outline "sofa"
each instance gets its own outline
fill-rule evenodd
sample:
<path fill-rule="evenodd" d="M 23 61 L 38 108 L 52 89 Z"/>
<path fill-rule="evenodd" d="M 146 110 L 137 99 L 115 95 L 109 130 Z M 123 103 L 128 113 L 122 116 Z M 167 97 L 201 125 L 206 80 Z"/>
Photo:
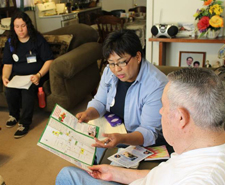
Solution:
<path fill-rule="evenodd" d="M 98 33 L 94 29 L 87 25 L 83 24 L 75 24 L 70 26 L 61 28 L 44 34 L 45 35 L 57 35 L 72 34 L 73 36 L 72 40 L 70 44 L 68 52 L 56 58 L 51 65 L 49 72 L 49 80 L 44 83 L 43 88 L 46 95 L 46 104 L 45 111 L 52 111 L 56 103 L 68 110 L 73 108 L 87 96 L 87 95 L 96 91 L 98 84 L 100 80 L 100 75 L 99 70 L 97 64 L 97 60 L 102 58 L 102 48 L 101 44 L 97 43 L 98 37 Z"/>
<path fill-rule="evenodd" d="M 59 35 L 72 35 L 71 38 L 72 38 L 66 52 L 64 54 L 60 53 L 54 60 L 50 67 L 49 74 L 49 80 L 43 84 L 43 89 L 45 93 L 46 99 L 46 107 L 43 109 L 47 111 L 52 111 L 56 103 L 68 110 L 72 109 L 80 102 L 89 94 L 96 92 L 96 90 L 100 80 L 100 75 L 97 63 L 97 60 L 102 58 L 102 46 L 97 42 L 98 38 L 98 33 L 91 27 L 87 25 L 83 24 L 74 24 L 72 25 L 55 30 L 42 34 L 45 36 L 57 37 Z M 0 107 L 7 107 L 7 105 L 4 94 L 3 90 L 4 88 L 1 80 L 0 93 Z"/>

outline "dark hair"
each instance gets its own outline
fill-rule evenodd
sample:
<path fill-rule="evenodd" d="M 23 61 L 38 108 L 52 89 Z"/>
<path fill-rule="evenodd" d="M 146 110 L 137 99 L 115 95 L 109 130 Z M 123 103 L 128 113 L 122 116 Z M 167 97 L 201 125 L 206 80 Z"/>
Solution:
<path fill-rule="evenodd" d="M 196 61 L 192 64 L 194 65 L 196 64 L 200 65 L 200 62 L 199 61 Z"/>
<path fill-rule="evenodd" d="M 136 33 L 132 30 L 127 30 L 123 29 L 121 30 L 115 31 L 109 34 L 103 44 L 103 54 L 104 58 L 108 59 L 111 54 L 115 52 L 116 54 L 120 56 L 126 53 L 131 55 L 132 57 L 136 56 L 136 55 L 138 51 L 141 52 L 142 59 L 144 55 L 143 54 L 142 46 L 139 38 Z"/>
<path fill-rule="evenodd" d="M 191 57 L 187 57 L 186 61 L 187 60 L 190 59 L 188 58 L 192 59 L 193 62 L 193 58 Z"/>
<path fill-rule="evenodd" d="M 11 39 L 10 44 L 11 42 L 11 45 L 14 49 L 16 52 L 18 42 L 19 42 L 17 34 L 15 32 L 14 27 L 14 23 L 15 19 L 22 19 L 26 24 L 28 32 L 28 36 L 29 35 L 32 42 L 34 43 L 36 42 L 37 34 L 38 33 L 36 29 L 35 29 L 29 16 L 25 13 L 21 11 L 16 11 L 12 17 L 11 20 L 10 28 L 10 32 L 9 36 Z"/>

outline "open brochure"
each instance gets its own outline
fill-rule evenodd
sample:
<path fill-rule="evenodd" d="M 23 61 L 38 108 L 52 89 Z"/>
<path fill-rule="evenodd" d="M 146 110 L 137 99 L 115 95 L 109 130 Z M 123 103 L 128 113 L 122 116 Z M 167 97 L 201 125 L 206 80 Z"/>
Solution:
<path fill-rule="evenodd" d="M 56 104 L 56 105 L 51 114 L 47 124 L 37 144 L 39 146 L 51 152 L 85 170 L 89 170 L 87 167 L 92 165 L 94 161 L 96 150 L 97 148 L 90 146 L 95 143 L 94 137 L 98 137 L 99 127 L 85 123 L 78 123 L 78 119 L 73 115 L 60 106 Z"/>
<path fill-rule="evenodd" d="M 149 156 L 145 159 L 145 161 L 156 160 L 162 160 L 169 159 L 169 154 L 167 149 L 165 145 L 161 145 L 163 146 L 148 147 L 145 148 L 149 150 L 154 154 Z"/>
<path fill-rule="evenodd" d="M 136 166 L 137 164 L 138 163 L 147 157 L 153 154 L 152 152 L 143 147 L 139 146 L 129 146 L 123 150 L 121 150 L 109 157 L 107 158 L 111 161 L 119 164 L 127 168 L 130 168 Z"/>

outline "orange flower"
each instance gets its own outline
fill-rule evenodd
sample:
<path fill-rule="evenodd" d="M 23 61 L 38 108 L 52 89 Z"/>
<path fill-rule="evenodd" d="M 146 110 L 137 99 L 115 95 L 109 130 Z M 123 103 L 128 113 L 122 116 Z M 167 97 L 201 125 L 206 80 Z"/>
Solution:
<path fill-rule="evenodd" d="M 206 6 L 210 4 L 211 4 L 212 0 L 207 0 L 205 1 L 204 2 L 205 7 Z"/>

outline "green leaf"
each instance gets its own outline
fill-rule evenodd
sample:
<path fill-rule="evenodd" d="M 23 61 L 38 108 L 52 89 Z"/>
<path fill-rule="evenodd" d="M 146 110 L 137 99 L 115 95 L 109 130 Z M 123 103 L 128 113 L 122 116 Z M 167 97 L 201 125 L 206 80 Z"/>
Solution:
<path fill-rule="evenodd" d="M 199 38 L 203 37 L 206 33 L 207 32 L 203 32 L 197 37 Z"/>

